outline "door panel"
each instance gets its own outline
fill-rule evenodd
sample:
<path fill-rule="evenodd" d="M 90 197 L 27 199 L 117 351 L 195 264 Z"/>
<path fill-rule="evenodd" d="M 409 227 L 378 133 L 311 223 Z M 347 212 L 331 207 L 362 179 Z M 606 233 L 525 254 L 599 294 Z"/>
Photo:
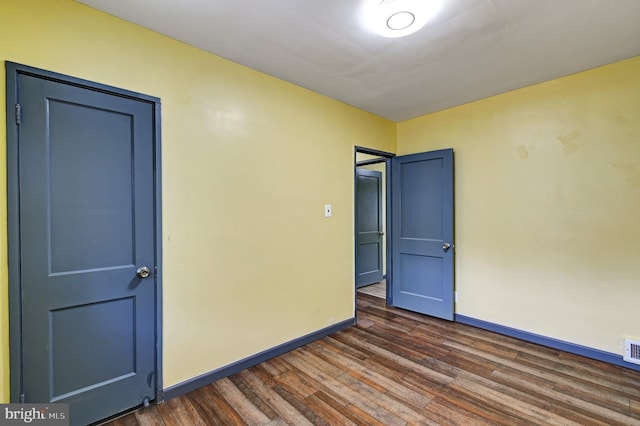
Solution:
<path fill-rule="evenodd" d="M 50 169 L 50 195 L 49 216 L 51 223 L 51 273 L 60 273 L 104 267 L 110 267 L 134 264 L 132 200 L 133 150 L 130 115 L 73 104 L 50 99 L 48 103 L 50 126 L 49 143 L 51 147 L 48 165 Z"/>
<path fill-rule="evenodd" d="M 88 388 L 93 385 L 127 378 L 135 373 L 135 328 L 130 326 L 134 323 L 135 310 L 135 299 L 131 297 L 121 299 L 51 310 L 50 315 L 52 351 L 52 381 L 53 387 L 52 400 L 56 401 L 64 399 Z M 94 368 L 94 363 L 100 363 L 103 368 Z M 97 327 L 99 323 L 111 325 L 107 327 Z M 119 343 L 113 346 L 114 339 Z M 116 317 L 119 321 L 112 321 Z"/>
<path fill-rule="evenodd" d="M 382 254 L 383 246 L 382 232 L 383 228 L 382 207 L 382 172 L 356 168 L 356 193 L 357 197 L 356 210 L 357 219 L 356 260 L 356 288 L 371 284 L 383 279 L 383 258 Z"/>
<path fill-rule="evenodd" d="M 415 238 L 426 241 L 442 240 L 443 234 L 442 220 L 443 216 L 442 201 L 442 187 L 443 183 L 442 168 L 442 158 L 420 161 L 412 161 L 404 163 L 400 159 L 400 180 L 402 205 L 400 221 L 401 227 L 401 237 L 406 238 Z"/>
<path fill-rule="evenodd" d="M 155 277 L 142 279 L 135 273 L 139 266 L 155 269 L 154 146 L 154 104 L 21 74 L 18 81 L 22 114 L 19 140 L 20 222 L 20 246 L 22 299 L 23 391 L 27 402 L 70 402 L 71 424 L 86 424 L 141 404 L 144 398 L 155 399 L 155 314 Z"/>
<path fill-rule="evenodd" d="M 453 245 L 453 150 L 443 150 L 397 157 L 392 158 L 392 283 L 392 303 L 398 307 L 450 320 L 453 320 L 453 248 L 447 249 L 442 246 L 446 243 Z"/>

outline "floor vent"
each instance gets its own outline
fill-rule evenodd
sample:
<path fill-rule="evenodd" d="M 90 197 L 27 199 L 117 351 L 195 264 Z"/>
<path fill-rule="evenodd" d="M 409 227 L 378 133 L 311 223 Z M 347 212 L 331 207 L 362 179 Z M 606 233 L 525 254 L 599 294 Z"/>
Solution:
<path fill-rule="evenodd" d="M 625 349 L 624 360 L 631 363 L 640 364 L 640 341 L 627 338 L 625 338 Z"/>

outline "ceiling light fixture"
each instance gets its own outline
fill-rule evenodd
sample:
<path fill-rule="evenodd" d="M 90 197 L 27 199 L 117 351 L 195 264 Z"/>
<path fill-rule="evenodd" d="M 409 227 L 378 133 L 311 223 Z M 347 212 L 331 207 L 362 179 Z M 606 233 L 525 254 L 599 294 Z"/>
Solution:
<path fill-rule="evenodd" d="M 404 30 L 408 28 L 415 23 L 415 16 L 412 12 L 408 11 L 400 11 L 396 12 L 388 18 L 386 24 L 389 29 L 397 31 Z"/>
<path fill-rule="evenodd" d="M 441 10 L 442 0 L 367 0 L 364 4 L 363 19 L 366 26 L 379 35 L 392 38 L 403 37 L 414 33 L 420 29 Z"/>

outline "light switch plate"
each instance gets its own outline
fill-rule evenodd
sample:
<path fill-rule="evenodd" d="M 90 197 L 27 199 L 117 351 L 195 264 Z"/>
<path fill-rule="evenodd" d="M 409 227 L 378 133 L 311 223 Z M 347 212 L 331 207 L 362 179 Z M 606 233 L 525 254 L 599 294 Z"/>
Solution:
<path fill-rule="evenodd" d="M 324 213 L 325 217 L 331 217 L 332 215 L 332 205 L 330 204 L 325 204 L 324 207 Z"/>

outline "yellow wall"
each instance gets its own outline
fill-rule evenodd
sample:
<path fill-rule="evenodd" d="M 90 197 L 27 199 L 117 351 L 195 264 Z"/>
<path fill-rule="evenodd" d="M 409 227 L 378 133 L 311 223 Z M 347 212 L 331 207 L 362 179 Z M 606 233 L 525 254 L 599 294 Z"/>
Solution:
<path fill-rule="evenodd" d="M 622 335 L 640 336 L 637 305 L 640 295 L 640 57 L 403 122 L 398 125 L 398 154 L 405 154 L 448 147 L 455 149 L 456 255 L 456 285 L 460 299 L 455 311 L 460 314 L 619 354 L 623 351 Z"/>
<path fill-rule="evenodd" d="M 172 385 L 354 316 L 353 264 L 353 145 L 358 145 L 393 152 L 395 148 L 395 125 L 388 121 L 222 59 L 69 0 L 0 0 L 0 59 L 13 61 L 160 97 L 162 101 L 164 293 L 164 387 Z M 9 399 L 7 304 L 7 226 L 0 225 L 0 366 L 0 402 Z M 5 87 L 0 84 L 0 224 L 6 224 Z M 323 218 L 323 204 L 333 203 L 333 218 Z"/>

